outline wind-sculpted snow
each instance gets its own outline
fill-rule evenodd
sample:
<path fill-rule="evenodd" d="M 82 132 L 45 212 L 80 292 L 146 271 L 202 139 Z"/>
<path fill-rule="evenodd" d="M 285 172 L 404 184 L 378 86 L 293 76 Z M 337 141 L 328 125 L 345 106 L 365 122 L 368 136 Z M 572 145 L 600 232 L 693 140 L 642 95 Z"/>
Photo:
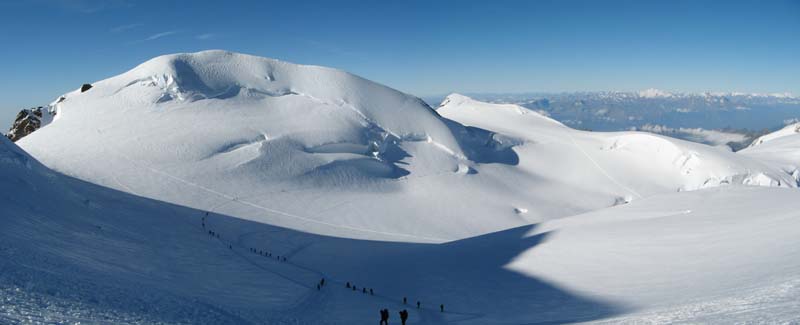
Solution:
<path fill-rule="evenodd" d="M 140 96 L 143 92 L 149 95 L 144 98 L 157 102 L 190 102 L 207 99 L 229 99 L 238 98 L 245 102 L 256 102 L 263 97 L 300 97 L 299 101 L 307 101 L 331 110 L 350 110 L 361 118 L 359 122 L 374 124 L 390 134 L 400 137 L 412 135 L 427 134 L 448 146 L 453 145 L 453 139 L 440 127 L 441 123 L 434 115 L 427 113 L 431 110 L 418 99 L 342 71 L 322 67 L 296 65 L 275 60 L 222 51 L 207 51 L 191 54 L 182 54 L 162 56 L 151 60 L 122 75 L 94 84 L 124 98 L 128 95 Z M 295 113 L 302 117 L 306 112 L 304 108 L 295 108 Z M 102 92 L 93 88 L 93 92 Z"/>

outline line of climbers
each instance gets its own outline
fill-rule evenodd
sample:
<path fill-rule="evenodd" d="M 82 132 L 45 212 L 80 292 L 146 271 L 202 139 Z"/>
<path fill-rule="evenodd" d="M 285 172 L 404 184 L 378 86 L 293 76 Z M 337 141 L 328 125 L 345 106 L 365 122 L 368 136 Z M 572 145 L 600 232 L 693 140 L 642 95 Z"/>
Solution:
<path fill-rule="evenodd" d="M 365 294 L 369 292 L 370 295 L 374 295 L 374 290 L 371 288 L 367 289 L 366 287 L 362 287 L 362 288 L 361 292 Z M 349 282 L 346 283 L 346 288 L 351 289 L 353 290 L 351 291 L 358 291 L 357 287 Z"/>
<path fill-rule="evenodd" d="M 255 248 L 249 248 L 250 252 L 261 256 L 267 257 L 271 257 L 273 256 L 271 252 L 257 249 Z M 284 256 L 276 255 L 276 259 L 280 261 L 287 261 L 287 260 L 286 256 Z"/>
<path fill-rule="evenodd" d="M 256 254 L 266 257 L 272 257 L 272 252 L 261 250 L 253 248 L 249 248 L 250 252 Z M 386 324 L 388 325 L 389 313 L 388 309 L 380 310 L 381 318 L 380 324 Z M 405 325 L 409 313 L 405 309 L 399 312 L 402 324 Z M 362 293 L 367 294 L 374 295 L 374 290 L 371 288 L 362 287 Z M 316 285 L 317 290 L 321 290 L 325 284 L 325 280 L 323 277 Z M 358 291 L 356 286 L 348 281 L 345 287 L 354 291 Z M 209 230 L 207 234 L 218 239 L 220 238 L 219 233 Z M 208 213 L 207 211 L 202 219 L 202 226 L 205 230 L 205 223 Z M 275 257 L 280 261 L 287 261 L 286 257 L 278 255 Z M 416 302 L 417 309 L 421 309 L 421 301 Z M 403 305 L 407 305 L 407 297 L 403 297 Z M 440 303 L 440 312 L 444 312 L 444 305 Z M 232 245 L 229 243 L 229 249 L 232 249 Z"/>

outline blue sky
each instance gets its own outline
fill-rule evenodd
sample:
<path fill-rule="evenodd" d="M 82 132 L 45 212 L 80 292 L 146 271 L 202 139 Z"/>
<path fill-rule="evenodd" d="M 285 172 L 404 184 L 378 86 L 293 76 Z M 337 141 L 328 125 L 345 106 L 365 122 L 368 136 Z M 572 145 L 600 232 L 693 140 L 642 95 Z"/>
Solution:
<path fill-rule="evenodd" d="M 225 49 L 301 63 L 337 67 L 421 97 L 452 92 L 537 92 L 589 90 L 638 90 L 652 87 L 675 91 L 720 91 L 791 92 L 800 96 L 800 0 L 780 1 L 418 1 L 244 1 L 25 0 L 0 2 L 0 72 L 0 121 L 9 121 L 20 108 L 44 104 L 85 82 L 91 82 L 119 74 L 152 57 L 163 54 L 211 49 Z"/>

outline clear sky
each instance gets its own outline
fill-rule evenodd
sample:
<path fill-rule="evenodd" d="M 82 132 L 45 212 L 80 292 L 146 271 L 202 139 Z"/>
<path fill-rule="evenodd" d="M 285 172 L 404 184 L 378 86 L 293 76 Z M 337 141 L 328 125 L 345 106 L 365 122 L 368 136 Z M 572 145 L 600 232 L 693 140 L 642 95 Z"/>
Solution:
<path fill-rule="evenodd" d="M 455 92 L 539 92 L 589 90 L 638 90 L 652 87 L 673 91 L 717 91 L 790 92 L 800 96 L 800 0 L 778 1 L 642 1 L 466 1 L 318 1 L 92 0 L 24 0 L 0 2 L 0 128 L 21 108 L 46 104 L 62 93 L 78 88 L 81 84 L 117 75 L 157 55 L 211 49 L 225 49 L 301 63 L 337 67 L 421 97 Z"/>

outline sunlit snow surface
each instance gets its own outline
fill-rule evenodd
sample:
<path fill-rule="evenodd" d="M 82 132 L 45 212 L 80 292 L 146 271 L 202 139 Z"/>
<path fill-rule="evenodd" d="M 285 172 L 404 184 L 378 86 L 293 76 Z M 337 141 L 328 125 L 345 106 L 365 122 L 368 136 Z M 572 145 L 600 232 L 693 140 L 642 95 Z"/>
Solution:
<path fill-rule="evenodd" d="M 378 322 L 378 309 L 390 308 L 394 324 L 400 308 L 411 310 L 411 323 L 517 324 L 580 322 L 797 322 L 800 263 L 800 199 L 795 178 L 784 165 L 755 151 L 741 154 L 657 135 L 634 132 L 597 133 L 578 131 L 518 106 L 486 104 L 453 94 L 435 111 L 413 97 L 340 71 L 218 51 L 157 57 L 119 76 L 95 83 L 91 91 L 69 93 L 58 106 L 58 119 L 18 143 L 53 172 L 4 139 L 0 153 L 3 225 L 0 229 L 0 322 L 363 324 Z M 315 284 L 324 276 L 329 283 L 318 291 Z M 357 284 L 358 292 L 344 288 L 347 281 Z M 251 252 L 251 248 L 271 252 L 272 257 Z M 374 289 L 375 295 L 360 292 L 363 286 Z"/>

